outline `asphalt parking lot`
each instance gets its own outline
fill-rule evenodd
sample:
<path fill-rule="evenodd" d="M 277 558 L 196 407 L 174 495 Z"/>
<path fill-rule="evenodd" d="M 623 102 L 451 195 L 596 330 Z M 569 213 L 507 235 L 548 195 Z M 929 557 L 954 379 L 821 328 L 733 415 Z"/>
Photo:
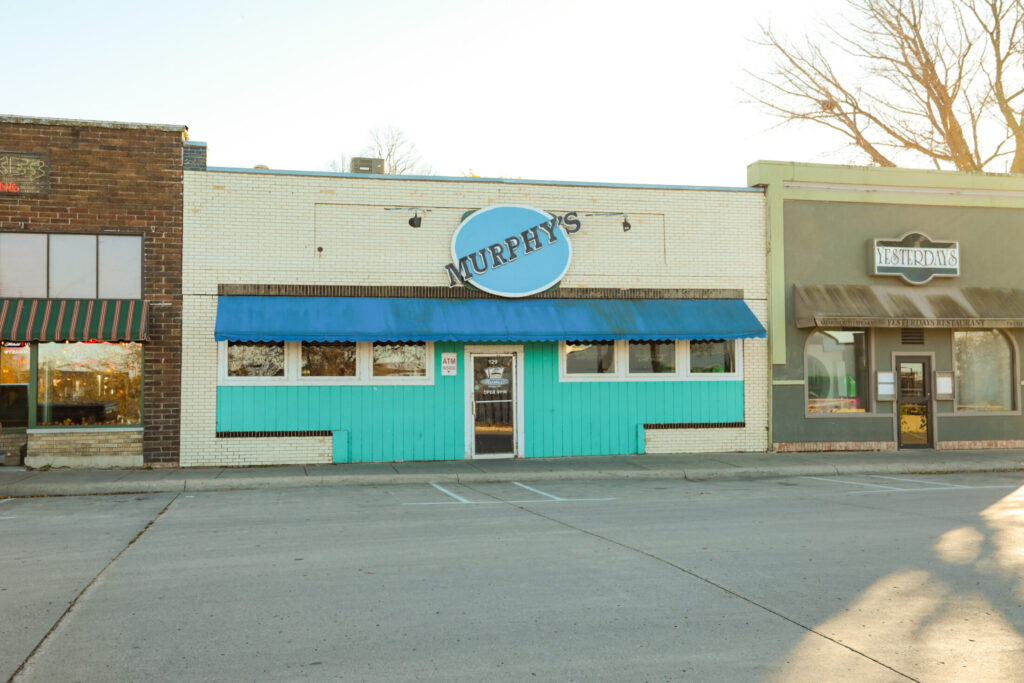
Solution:
<path fill-rule="evenodd" d="M 1020 472 L 952 475 L 862 475 L 707 481 L 559 481 L 301 488 L 11 499 L 0 502 L 0 679 L 26 680 L 524 680 L 1018 680 L 1024 668 L 1024 496 Z"/>

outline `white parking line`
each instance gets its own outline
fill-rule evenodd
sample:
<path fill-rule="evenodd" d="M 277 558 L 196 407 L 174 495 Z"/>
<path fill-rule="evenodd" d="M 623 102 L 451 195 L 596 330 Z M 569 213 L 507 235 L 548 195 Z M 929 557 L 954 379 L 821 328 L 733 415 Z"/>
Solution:
<path fill-rule="evenodd" d="M 8 498 L 6 499 L 0 499 L 0 504 L 1 504 L 9 502 L 14 499 Z"/>
<path fill-rule="evenodd" d="M 530 491 L 546 497 L 556 501 L 564 501 L 565 499 L 549 494 L 532 487 L 526 485 L 519 482 L 511 482 L 520 487 Z"/>
<path fill-rule="evenodd" d="M 855 491 L 848 491 L 849 494 L 879 494 L 899 492 L 901 493 L 925 491 L 959 491 L 975 489 L 1017 489 L 1021 486 L 1013 485 L 989 485 L 987 486 L 952 486 L 930 487 L 918 487 L 903 489 L 895 489 L 891 491 L 881 491 L 875 490 L 865 491 L 861 490 Z"/>
<path fill-rule="evenodd" d="M 546 493 L 538 489 L 516 482 L 512 482 L 520 487 L 545 497 L 541 499 L 519 500 L 501 500 L 473 501 L 465 498 L 435 483 L 429 483 L 432 487 L 454 499 L 453 501 L 404 502 L 401 504 L 410 506 L 419 505 L 479 505 L 557 503 L 578 502 L 607 501 L 617 500 L 613 497 L 601 498 L 563 498 Z"/>
<path fill-rule="evenodd" d="M 451 492 L 439 485 L 435 483 L 429 484 L 436 489 L 449 496 L 453 498 L 462 504 L 469 504 L 472 502 L 456 494 Z"/>
<path fill-rule="evenodd" d="M 834 483 L 838 483 L 884 489 L 895 490 L 903 490 L 896 487 L 865 483 L 855 482 L 833 479 L 811 476 L 806 476 L 801 478 L 812 479 Z"/>
<path fill-rule="evenodd" d="M 881 490 L 865 490 L 847 491 L 846 493 L 855 495 L 918 492 L 919 491 L 959 491 L 975 489 L 1019 489 L 1020 485 L 988 485 L 974 486 L 954 484 L 949 484 L 906 478 L 878 475 L 864 475 L 893 481 L 920 484 L 930 484 L 930 486 L 898 487 L 811 476 L 800 477 L 833 483 L 862 486 Z"/>
<path fill-rule="evenodd" d="M 940 482 L 911 479 L 903 477 L 896 477 L 880 475 L 866 475 L 871 477 L 903 482 L 907 482 L 927 484 L 933 486 L 941 486 L 959 488 L 970 488 L 969 486 Z"/>

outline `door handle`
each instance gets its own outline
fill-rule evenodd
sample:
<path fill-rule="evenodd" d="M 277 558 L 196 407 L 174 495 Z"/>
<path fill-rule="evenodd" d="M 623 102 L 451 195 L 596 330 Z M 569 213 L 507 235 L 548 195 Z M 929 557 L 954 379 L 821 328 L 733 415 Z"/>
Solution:
<path fill-rule="evenodd" d="M 471 413 L 474 418 L 476 417 L 476 404 L 474 400 L 471 405 Z"/>

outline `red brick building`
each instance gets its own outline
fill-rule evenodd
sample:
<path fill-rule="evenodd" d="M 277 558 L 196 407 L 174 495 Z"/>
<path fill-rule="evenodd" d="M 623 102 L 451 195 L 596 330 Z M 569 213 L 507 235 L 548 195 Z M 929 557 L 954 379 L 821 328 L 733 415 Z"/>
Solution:
<path fill-rule="evenodd" d="M 179 463 L 182 266 L 182 165 L 186 126 L 101 122 L 0 116 L 0 420 L 4 427 L 0 450 L 23 455 L 30 466 L 131 466 Z"/>

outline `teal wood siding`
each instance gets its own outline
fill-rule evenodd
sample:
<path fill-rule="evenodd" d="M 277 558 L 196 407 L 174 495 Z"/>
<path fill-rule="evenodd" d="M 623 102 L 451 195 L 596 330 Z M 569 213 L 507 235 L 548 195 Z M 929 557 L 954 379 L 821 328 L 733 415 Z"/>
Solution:
<path fill-rule="evenodd" d="M 330 430 L 348 432 L 348 448 L 335 448 L 335 454 L 347 453 L 349 462 L 462 459 L 465 454 L 465 359 L 461 343 L 436 343 L 434 358 L 435 386 L 241 386 L 217 387 L 217 430 L 229 432 Z M 633 382 L 558 382 L 558 343 L 528 343 L 524 346 L 525 457 L 628 454 L 643 452 L 642 427 L 645 423 L 710 423 L 744 421 L 744 389 L 742 381 Z M 441 353 L 458 352 L 458 375 L 453 377 L 440 376 Z"/>
<path fill-rule="evenodd" d="M 700 423 L 740 422 L 744 420 L 744 389 L 742 381 L 630 382 L 558 382 L 558 343 L 533 343 L 524 345 L 525 419 L 525 457 L 631 454 L 643 452 L 642 424 L 691 422 Z"/>
<path fill-rule="evenodd" d="M 217 389 L 217 431 L 271 431 L 344 430 L 349 432 L 348 462 L 357 462 L 460 459 L 464 457 L 464 377 L 461 356 L 457 376 L 442 377 L 440 373 L 441 353 L 446 352 L 461 352 L 461 344 L 436 343 L 434 358 L 435 386 L 222 386 Z"/>

